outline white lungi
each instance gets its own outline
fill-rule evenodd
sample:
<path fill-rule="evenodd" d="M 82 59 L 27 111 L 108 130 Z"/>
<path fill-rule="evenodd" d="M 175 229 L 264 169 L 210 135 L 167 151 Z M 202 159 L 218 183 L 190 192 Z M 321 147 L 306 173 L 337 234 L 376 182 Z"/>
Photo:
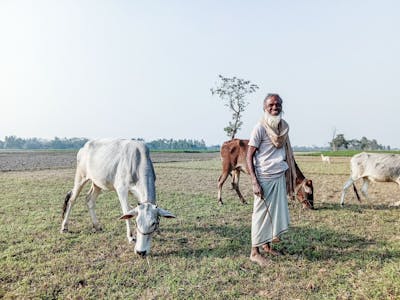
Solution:
<path fill-rule="evenodd" d="M 283 173 L 281 177 L 266 180 L 258 179 L 264 194 L 264 199 L 254 195 L 254 206 L 253 210 L 251 232 L 252 246 L 256 247 L 272 241 L 274 238 L 279 236 L 288 230 L 290 220 L 288 206 L 285 174 Z"/>

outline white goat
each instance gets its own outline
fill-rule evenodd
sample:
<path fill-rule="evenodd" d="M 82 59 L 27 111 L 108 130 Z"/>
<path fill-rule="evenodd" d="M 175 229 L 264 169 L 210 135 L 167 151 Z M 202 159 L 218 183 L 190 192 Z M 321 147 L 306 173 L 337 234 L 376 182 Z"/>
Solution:
<path fill-rule="evenodd" d="M 321 155 L 321 159 L 323 163 L 327 163 L 330 164 L 331 163 L 330 158 L 329 156 L 324 156 L 322 153 Z"/>

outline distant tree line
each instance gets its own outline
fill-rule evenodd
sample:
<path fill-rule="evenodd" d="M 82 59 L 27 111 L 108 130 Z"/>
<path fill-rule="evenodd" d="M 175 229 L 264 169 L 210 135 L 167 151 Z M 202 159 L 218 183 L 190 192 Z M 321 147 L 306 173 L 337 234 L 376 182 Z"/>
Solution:
<path fill-rule="evenodd" d="M 0 149 L 19 149 L 23 150 L 38 149 L 79 149 L 89 140 L 86 138 L 62 138 L 56 137 L 52 140 L 48 140 L 40 138 L 21 138 L 14 136 L 6 136 L 4 140 L 0 140 Z M 181 139 L 177 140 L 173 139 L 159 139 L 147 142 L 142 138 L 131 138 L 134 140 L 138 140 L 146 143 L 150 150 L 169 150 L 192 151 L 219 151 L 220 145 L 207 146 L 204 140 L 186 139 Z M 333 151 L 341 150 L 345 149 L 350 150 L 391 150 L 391 146 L 385 146 L 381 145 L 374 139 L 370 140 L 363 136 L 360 140 L 354 139 L 346 140 L 343 134 L 337 134 L 329 144 Z M 328 147 L 319 147 L 315 146 L 309 147 L 292 146 L 295 151 L 317 151 L 328 150 Z"/>
<path fill-rule="evenodd" d="M 338 134 L 331 140 L 330 145 L 332 150 L 335 151 L 343 149 L 356 150 L 391 150 L 389 146 L 385 146 L 378 144 L 378 143 L 375 139 L 369 140 L 368 138 L 364 137 L 363 137 L 359 140 L 356 139 L 346 140 L 343 134 Z"/>
<path fill-rule="evenodd" d="M 21 138 L 14 136 L 6 136 L 4 141 L 0 140 L 0 149 L 78 149 L 82 147 L 88 140 L 87 138 L 60 138 L 56 137 L 52 140 L 48 140 L 34 137 L 35 138 Z"/>
<path fill-rule="evenodd" d="M 62 138 L 56 137 L 52 140 L 48 140 L 39 138 L 21 138 L 14 136 L 6 136 L 4 141 L 0 140 L 0 149 L 42 149 L 79 149 L 89 140 L 86 138 Z M 160 150 L 205 151 L 205 150 L 212 151 L 219 151 L 219 145 L 211 146 L 207 146 L 204 140 L 184 139 L 175 140 L 173 139 L 160 139 L 152 141 L 146 143 L 150 150 Z M 137 140 L 145 142 L 143 138 L 133 138 L 133 140 Z"/>
<path fill-rule="evenodd" d="M 171 139 L 158 139 L 146 143 L 150 150 L 171 150 L 204 151 L 209 150 L 207 151 L 219 150 L 219 145 L 213 146 L 207 146 L 204 140 L 184 139 L 177 139 L 179 140 Z M 145 141 L 140 138 L 135 140 Z"/>

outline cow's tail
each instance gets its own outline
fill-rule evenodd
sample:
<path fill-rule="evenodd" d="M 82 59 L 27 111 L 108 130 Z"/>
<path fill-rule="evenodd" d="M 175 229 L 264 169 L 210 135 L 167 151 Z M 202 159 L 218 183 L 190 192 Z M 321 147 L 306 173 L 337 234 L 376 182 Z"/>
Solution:
<path fill-rule="evenodd" d="M 353 184 L 353 189 L 356 195 L 358 201 L 361 202 L 360 197 L 358 193 L 357 189 L 354 183 Z"/>
<path fill-rule="evenodd" d="M 62 217 L 64 220 L 65 213 L 67 209 L 68 205 L 69 202 L 72 195 L 72 191 L 69 191 L 66 196 L 64 200 L 63 208 Z"/>

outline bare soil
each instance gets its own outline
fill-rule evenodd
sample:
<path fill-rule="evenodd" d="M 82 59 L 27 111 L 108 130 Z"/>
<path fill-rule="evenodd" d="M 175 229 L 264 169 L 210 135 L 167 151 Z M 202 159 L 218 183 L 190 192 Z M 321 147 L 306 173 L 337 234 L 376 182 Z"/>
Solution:
<path fill-rule="evenodd" d="M 210 195 L 216 195 L 216 184 L 220 171 L 219 152 L 207 153 L 183 153 L 151 152 L 151 157 L 156 169 L 159 187 L 163 182 L 163 178 L 167 179 L 166 183 L 169 190 L 177 189 L 181 191 L 193 190 L 192 184 L 194 180 L 199 182 L 197 188 Z M 349 157 L 334 157 L 330 165 L 322 163 L 320 157 L 302 156 L 296 156 L 296 160 L 306 177 L 312 179 L 314 183 L 315 202 L 323 205 L 332 201 L 338 203 L 343 186 L 350 174 Z M 20 171 L 76 169 L 76 151 L 50 151 L 0 151 L 0 172 Z M 371 183 L 369 190 L 370 199 L 368 200 L 362 197 L 362 203 L 373 205 L 377 202 L 386 205 L 391 205 L 399 201 L 397 185 L 392 183 Z M 244 174 L 241 177 L 241 191 L 248 202 L 252 200 L 249 177 Z M 235 193 L 231 190 L 230 179 L 228 179 L 223 188 L 222 197 L 228 201 L 239 201 Z M 345 203 L 359 204 L 351 187 L 347 192 Z M 192 169 L 196 169 L 197 179 L 190 180 Z M 171 178 L 171 169 L 179 168 L 179 172 L 175 172 Z M 360 193 L 361 182 L 355 182 Z M 189 165 L 183 165 L 179 163 L 194 162 Z M 171 184 L 174 179 L 178 180 L 175 184 Z M 201 177 L 198 173 L 205 172 Z M 168 164 L 172 162 L 176 164 Z"/>
<path fill-rule="evenodd" d="M 52 169 L 75 168 L 76 166 L 76 157 L 77 151 L 0 151 L 0 172 L 14 171 L 33 170 Z M 219 152 L 209 153 L 176 153 L 152 152 L 151 156 L 153 163 L 168 162 L 174 162 L 193 161 L 208 160 L 214 158 L 219 157 Z"/>

